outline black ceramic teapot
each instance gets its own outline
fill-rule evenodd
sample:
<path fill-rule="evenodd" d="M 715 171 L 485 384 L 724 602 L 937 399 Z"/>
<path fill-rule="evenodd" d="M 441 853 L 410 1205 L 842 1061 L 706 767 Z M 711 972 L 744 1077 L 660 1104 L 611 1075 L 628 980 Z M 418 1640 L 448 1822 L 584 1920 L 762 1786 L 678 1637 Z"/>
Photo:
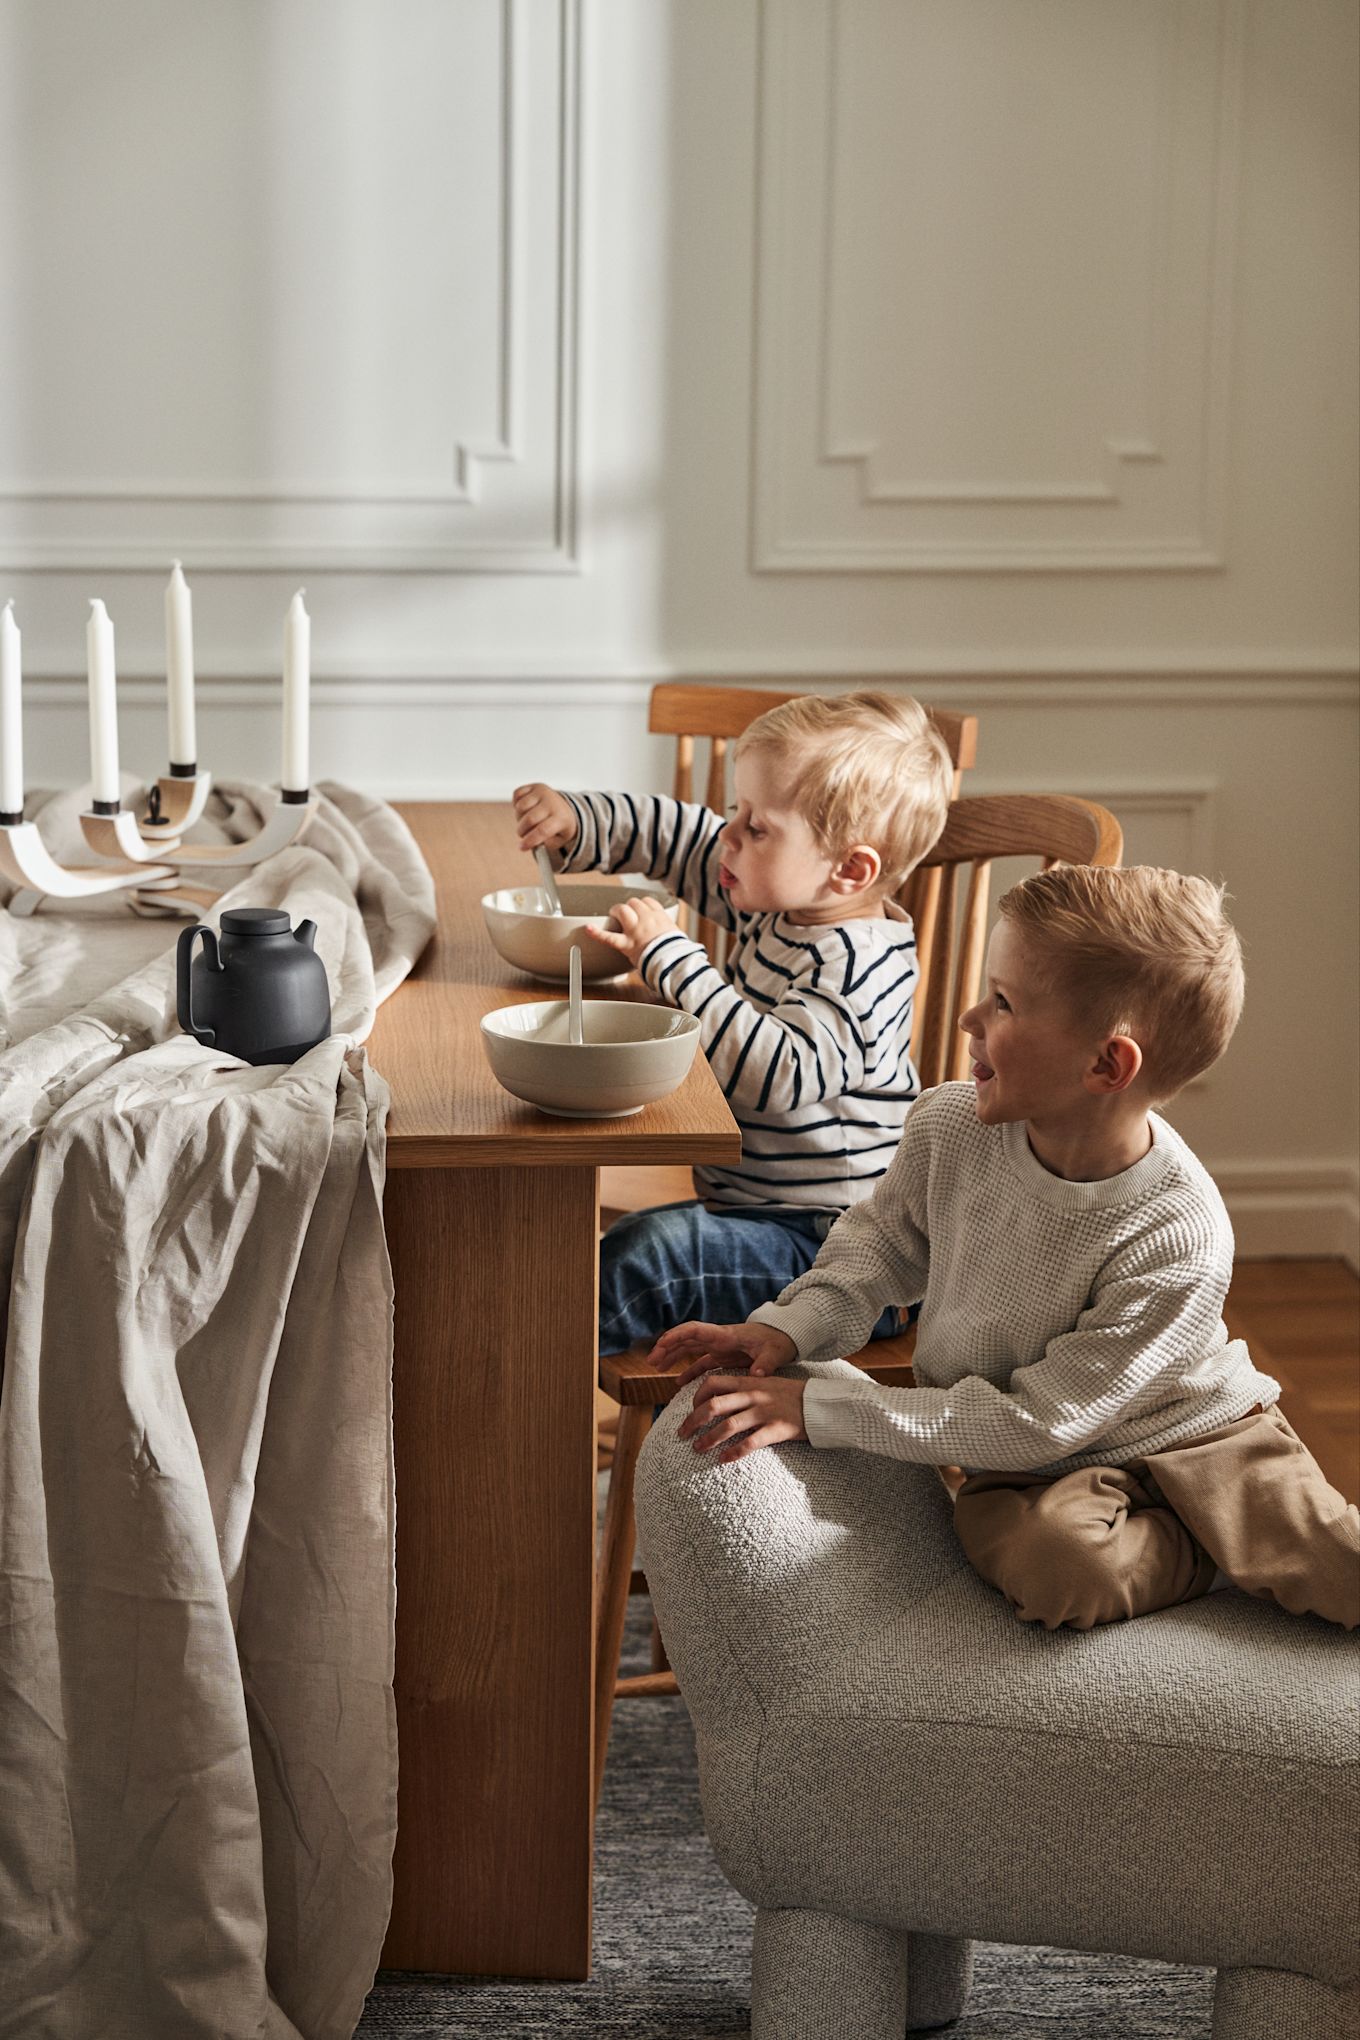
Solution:
<path fill-rule="evenodd" d="M 225 910 L 220 917 L 220 935 L 201 923 L 180 933 L 177 948 L 177 1011 L 181 1027 L 205 1045 L 257 1065 L 294 1062 L 331 1032 L 329 989 L 324 965 L 312 950 L 317 926 L 310 918 L 292 930 L 287 912 L 279 908 L 248 907 Z M 203 954 L 192 957 L 194 938 L 202 937 Z"/>

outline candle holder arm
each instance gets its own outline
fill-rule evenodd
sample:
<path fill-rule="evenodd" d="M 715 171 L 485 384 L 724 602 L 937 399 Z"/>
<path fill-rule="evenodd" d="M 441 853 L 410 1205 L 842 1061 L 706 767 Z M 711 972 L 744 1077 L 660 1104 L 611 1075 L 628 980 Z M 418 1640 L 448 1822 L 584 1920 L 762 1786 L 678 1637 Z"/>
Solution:
<path fill-rule="evenodd" d="M 181 869 L 192 866 L 213 867 L 249 867 L 262 862 L 301 836 L 319 805 L 317 798 L 310 793 L 304 803 L 279 802 L 255 837 L 243 843 L 214 845 L 210 844 L 180 846 L 165 851 L 165 860 Z"/>
<path fill-rule="evenodd" d="M 174 879 L 173 869 L 166 864 L 151 864 L 143 859 L 129 860 L 119 868 L 73 868 L 60 865 L 46 848 L 35 822 L 0 826 L 0 871 L 22 890 L 57 898 L 76 899 L 122 890 L 154 880 Z M 18 906 L 11 900 L 11 911 L 32 912 L 32 907 Z"/>
<path fill-rule="evenodd" d="M 144 836 L 136 816 L 129 809 L 121 809 L 111 815 L 86 812 L 80 815 L 80 824 L 87 843 L 99 856 L 132 864 L 148 864 L 162 862 L 178 845 L 178 831 L 169 834 L 168 839 L 153 843 Z"/>

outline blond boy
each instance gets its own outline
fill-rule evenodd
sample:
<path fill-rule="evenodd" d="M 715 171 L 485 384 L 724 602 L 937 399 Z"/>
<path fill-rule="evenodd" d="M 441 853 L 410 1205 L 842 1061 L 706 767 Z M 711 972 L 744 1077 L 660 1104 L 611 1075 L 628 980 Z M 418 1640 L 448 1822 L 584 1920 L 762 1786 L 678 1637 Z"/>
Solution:
<path fill-rule="evenodd" d="M 838 698 L 802 696 L 757 719 L 737 742 L 734 772 L 735 805 L 727 819 L 703 806 L 629 794 L 563 794 L 536 782 L 515 791 L 521 847 L 548 846 L 562 871 L 596 868 L 648 874 L 731 933 L 730 954 L 722 970 L 652 902 L 621 905 L 600 937 L 661 997 L 699 1017 L 703 1048 L 743 1131 L 740 1163 L 695 1170 L 696 1199 L 625 1217 L 605 1235 L 601 1259 L 600 1350 L 615 1353 L 685 1317 L 741 1316 L 809 1267 L 834 1219 L 870 1194 L 889 1164 L 919 1085 L 908 1054 L 917 965 L 912 924 L 891 897 L 942 829 L 953 778 L 947 749 L 925 712 L 912 699 L 862 692 Z M 894 1299 L 884 1299 L 875 1332 L 895 1330 Z"/>
<path fill-rule="evenodd" d="M 658 1365 L 701 1352 L 686 1378 L 728 1356 L 750 1364 L 746 1377 L 708 1372 L 681 1432 L 725 1460 L 792 1438 L 963 1468 L 954 1519 L 966 1555 L 1025 1620 L 1083 1628 L 1169 1606 L 1226 1583 L 1353 1629 L 1360 1620 L 1360 1517 L 1327 1480 L 1276 1407 L 1280 1390 L 1222 1323 L 1234 1243 L 1218 1191 L 1184 1142 L 1154 1110 L 1223 1054 L 1243 998 L 1240 953 L 1217 887 L 1169 872 L 1055 867 L 1006 894 L 988 953 L 985 996 L 962 1018 L 973 1055 L 972 1084 L 944 1084 L 914 1107 L 895 1163 L 873 1196 L 839 1223 L 810 1271 L 742 1325 L 683 1325 L 657 1342 Z M 859 1381 L 767 1378 L 796 1358 L 812 1364 L 853 1349 L 884 1297 L 922 1297 L 913 1388 L 894 1390 Z"/>

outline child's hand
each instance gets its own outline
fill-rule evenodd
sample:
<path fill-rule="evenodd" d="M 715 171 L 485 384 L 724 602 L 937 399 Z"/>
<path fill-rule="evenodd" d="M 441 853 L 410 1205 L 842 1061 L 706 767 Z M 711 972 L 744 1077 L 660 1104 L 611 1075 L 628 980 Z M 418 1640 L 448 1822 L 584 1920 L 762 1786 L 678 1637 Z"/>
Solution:
<path fill-rule="evenodd" d="M 693 1408 L 679 1428 L 678 1437 L 693 1437 L 695 1451 L 717 1450 L 720 1464 L 735 1461 L 763 1447 L 807 1438 L 803 1417 L 804 1380 L 768 1379 L 709 1373 L 696 1391 Z"/>
<path fill-rule="evenodd" d="M 643 952 L 651 942 L 661 935 L 675 932 L 675 923 L 657 901 L 644 897 L 622 902 L 611 910 L 611 926 L 587 928 L 586 933 L 625 956 L 632 967 L 636 969 Z"/>
<path fill-rule="evenodd" d="M 547 785 L 535 782 L 517 788 L 512 798 L 517 822 L 520 847 L 528 853 L 541 846 L 551 849 L 571 847 L 575 842 L 579 827 L 576 812 L 563 796 Z"/>
<path fill-rule="evenodd" d="M 715 1361 L 729 1365 L 745 1363 L 753 1377 L 770 1376 L 797 1358 L 797 1347 L 787 1334 L 758 1321 L 726 1326 L 690 1321 L 660 1336 L 647 1358 L 649 1366 L 662 1371 L 687 1355 L 699 1355 L 680 1377 L 681 1385 L 711 1370 Z"/>

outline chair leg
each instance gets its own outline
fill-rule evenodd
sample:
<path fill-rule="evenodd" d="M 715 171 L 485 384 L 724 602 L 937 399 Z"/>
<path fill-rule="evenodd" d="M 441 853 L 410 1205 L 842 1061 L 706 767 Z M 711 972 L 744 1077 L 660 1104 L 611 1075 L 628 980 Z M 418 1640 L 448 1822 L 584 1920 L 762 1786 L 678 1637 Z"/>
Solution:
<path fill-rule="evenodd" d="M 619 1405 L 601 1389 L 597 1386 L 595 1394 L 596 1438 L 596 1467 L 597 1473 L 608 1469 L 612 1464 L 619 1419 Z"/>
<path fill-rule="evenodd" d="M 901 2040 L 907 2028 L 908 1935 L 833 1915 L 798 1909 L 760 1909 L 754 1924 L 751 2040 L 868 2040 Z"/>
<path fill-rule="evenodd" d="M 597 1806 L 602 1786 L 629 1589 L 635 1538 L 634 1476 L 638 1453 L 652 1422 L 651 1409 L 645 1406 L 626 1406 L 621 1409 L 608 1490 L 601 1552 L 597 1572 L 594 1714 L 594 1802 Z"/>
<path fill-rule="evenodd" d="M 1284 2040 L 1284 2036 L 1307 2036 L 1307 2040 L 1353 2040 L 1360 2031 L 1360 1992 L 1338 1990 L 1311 1977 L 1285 1970 L 1255 1967 L 1218 1970 L 1213 2005 L 1212 2040 Z"/>

